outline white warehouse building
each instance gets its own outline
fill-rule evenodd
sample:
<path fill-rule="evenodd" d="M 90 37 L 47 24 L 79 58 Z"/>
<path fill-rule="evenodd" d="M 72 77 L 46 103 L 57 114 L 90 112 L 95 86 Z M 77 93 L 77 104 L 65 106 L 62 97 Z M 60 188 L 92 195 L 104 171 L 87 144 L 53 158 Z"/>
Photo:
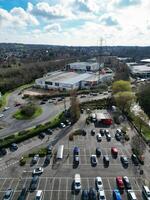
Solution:
<path fill-rule="evenodd" d="M 100 67 L 99 63 L 95 62 L 75 62 L 73 63 L 67 64 L 66 66 L 66 70 L 80 71 L 84 72 L 88 71 L 86 72 L 94 71 L 92 72 L 97 71 L 98 71 Z"/>

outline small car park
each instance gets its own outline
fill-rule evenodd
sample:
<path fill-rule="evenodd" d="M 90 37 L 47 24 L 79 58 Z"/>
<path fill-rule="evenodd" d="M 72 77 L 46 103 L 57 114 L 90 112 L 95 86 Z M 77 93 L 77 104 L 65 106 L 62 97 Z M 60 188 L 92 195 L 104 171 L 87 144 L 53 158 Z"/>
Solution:
<path fill-rule="evenodd" d="M 95 185 L 97 190 L 103 190 L 103 185 L 102 178 L 100 177 L 96 177 L 95 181 Z"/>
<path fill-rule="evenodd" d="M 113 189 L 113 200 L 122 200 L 121 195 L 119 191 L 120 190 L 115 189 L 114 191 Z"/>
<path fill-rule="evenodd" d="M 128 177 L 126 176 L 123 177 L 123 182 L 126 190 L 132 189 L 131 184 Z"/>
<path fill-rule="evenodd" d="M 37 163 L 39 159 L 39 155 L 38 154 L 34 155 L 34 156 L 32 160 L 32 164 L 36 164 Z"/>
<path fill-rule="evenodd" d="M 116 177 L 116 183 L 118 187 L 119 190 L 123 190 L 124 189 L 124 185 L 123 180 L 121 176 L 117 176 L 119 177 Z"/>
<path fill-rule="evenodd" d="M 134 165 L 137 166 L 139 165 L 139 162 L 137 156 L 134 154 L 132 154 L 131 157 L 131 159 Z"/>
<path fill-rule="evenodd" d="M 14 193 L 13 189 L 9 188 L 9 190 L 8 188 L 3 197 L 3 200 L 11 200 L 13 195 L 13 191 Z"/>
<path fill-rule="evenodd" d="M 128 167 L 129 161 L 128 163 L 128 158 L 125 156 L 121 156 L 120 159 L 122 164 L 126 169 Z"/>
<path fill-rule="evenodd" d="M 89 200 L 96 200 L 97 198 L 97 194 L 95 189 L 94 188 L 90 188 L 89 191 Z"/>
<path fill-rule="evenodd" d="M 33 176 L 36 175 L 41 175 L 43 172 L 43 168 L 41 167 L 39 167 L 33 170 Z"/>
<path fill-rule="evenodd" d="M 91 164 L 92 166 L 96 166 L 97 164 L 97 160 L 96 155 L 91 155 Z"/>
<path fill-rule="evenodd" d="M 33 177 L 31 181 L 30 186 L 29 188 L 31 192 L 32 191 L 36 190 L 36 189 L 38 185 L 39 180 L 39 176 L 38 175 L 36 175 L 34 176 Z"/>

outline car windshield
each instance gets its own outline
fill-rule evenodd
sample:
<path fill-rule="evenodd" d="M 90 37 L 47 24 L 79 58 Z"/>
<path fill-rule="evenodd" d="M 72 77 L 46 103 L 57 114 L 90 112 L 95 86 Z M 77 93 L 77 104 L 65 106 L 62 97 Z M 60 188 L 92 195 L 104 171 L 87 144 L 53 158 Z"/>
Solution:
<path fill-rule="evenodd" d="M 78 186 L 79 188 L 80 184 L 79 181 L 78 183 L 77 181 L 76 186 Z"/>
<path fill-rule="evenodd" d="M 99 183 L 97 184 L 102 185 L 102 182 L 100 181 L 97 182 Z"/>

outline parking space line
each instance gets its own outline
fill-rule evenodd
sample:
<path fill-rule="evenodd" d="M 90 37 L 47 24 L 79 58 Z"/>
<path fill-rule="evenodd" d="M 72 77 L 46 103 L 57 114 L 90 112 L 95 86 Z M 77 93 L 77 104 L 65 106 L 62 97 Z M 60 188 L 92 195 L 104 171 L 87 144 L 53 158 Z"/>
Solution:
<path fill-rule="evenodd" d="M 87 163 L 87 157 L 85 147 L 84 149 L 84 154 L 86 162 L 87 165 L 88 161 Z"/>
<path fill-rule="evenodd" d="M 17 189 L 19 182 L 19 178 L 18 181 L 14 189 L 14 193 L 13 193 L 12 198 L 12 200 L 14 195 L 15 195 L 16 187 Z"/>
<path fill-rule="evenodd" d="M 60 199 L 60 189 L 61 181 L 61 177 L 59 181 L 58 192 L 58 200 Z"/>
<path fill-rule="evenodd" d="M 109 180 L 109 178 L 107 178 L 108 183 L 110 191 L 112 191 L 111 186 Z"/>
<path fill-rule="evenodd" d="M 141 190 L 141 189 L 136 178 L 133 178 L 136 180 L 134 180 L 136 185 L 138 186 L 139 190 Z"/>
<path fill-rule="evenodd" d="M 52 191 L 55 191 L 53 190 L 54 186 L 55 176 L 52 181 Z M 52 200 L 52 196 L 53 192 L 51 192 L 51 195 L 50 200 Z"/>
<path fill-rule="evenodd" d="M 88 186 L 88 191 L 90 187 L 89 184 L 89 180 L 90 179 L 86 178 Z"/>
<path fill-rule="evenodd" d="M 67 177 L 66 187 L 66 191 L 65 189 L 66 193 L 66 200 L 67 200 L 68 196 L 67 196 L 68 184 L 68 179 Z"/>
<path fill-rule="evenodd" d="M 47 183 L 47 178 L 46 176 L 45 186 L 43 192 L 43 197 L 44 197 L 46 189 Z"/>
<path fill-rule="evenodd" d="M 2 185 L 1 184 L 0 192 L 3 187 L 7 179 L 4 179 L 4 181 Z"/>

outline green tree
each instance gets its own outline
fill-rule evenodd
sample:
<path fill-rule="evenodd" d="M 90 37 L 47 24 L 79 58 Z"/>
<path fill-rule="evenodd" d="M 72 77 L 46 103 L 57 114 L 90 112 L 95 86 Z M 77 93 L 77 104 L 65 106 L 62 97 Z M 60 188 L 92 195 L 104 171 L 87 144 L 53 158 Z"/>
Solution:
<path fill-rule="evenodd" d="M 112 84 L 112 88 L 113 94 L 115 94 L 119 92 L 125 92 L 126 91 L 131 92 L 131 85 L 129 81 L 119 80 L 120 81 L 116 81 Z"/>
<path fill-rule="evenodd" d="M 132 137 L 131 141 L 131 145 L 133 152 L 140 156 L 143 155 L 146 149 L 146 145 L 144 141 L 139 135 L 136 135 Z"/>
<path fill-rule="evenodd" d="M 72 92 L 71 90 L 70 97 L 70 106 L 71 104 L 70 109 L 71 121 L 74 122 L 76 122 L 80 117 L 80 111 L 79 102 L 77 98 L 76 92 L 74 89 Z"/>
<path fill-rule="evenodd" d="M 138 96 L 139 104 L 146 114 L 150 117 L 150 84 L 145 85 L 144 87 L 142 86 L 139 91 L 137 95 Z"/>
<path fill-rule="evenodd" d="M 36 111 L 36 105 L 32 103 L 28 103 L 28 104 L 23 105 L 20 109 L 21 114 L 28 117 L 32 117 Z"/>
<path fill-rule="evenodd" d="M 135 100 L 135 96 L 134 93 L 127 91 L 123 91 L 125 92 L 119 92 L 114 95 L 114 97 L 116 104 L 120 109 L 122 112 L 129 111 L 131 105 L 134 101 Z"/>

